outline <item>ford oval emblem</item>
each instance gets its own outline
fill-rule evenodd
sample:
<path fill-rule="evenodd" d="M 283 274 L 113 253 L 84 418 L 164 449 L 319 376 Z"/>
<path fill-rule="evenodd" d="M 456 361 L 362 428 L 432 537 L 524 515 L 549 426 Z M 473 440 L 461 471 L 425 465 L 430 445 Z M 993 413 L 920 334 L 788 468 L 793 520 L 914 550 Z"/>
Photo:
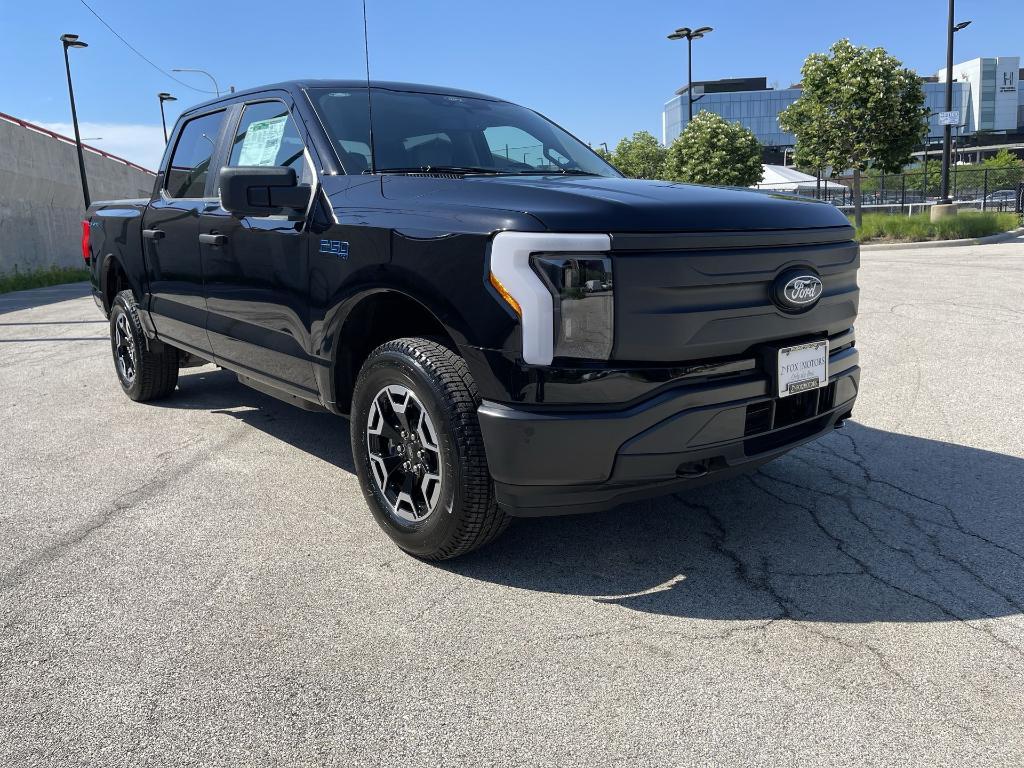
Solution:
<path fill-rule="evenodd" d="M 817 275 L 806 269 L 801 268 L 786 271 L 776 279 L 773 288 L 773 299 L 783 309 L 790 312 L 803 310 L 811 308 L 820 298 L 823 292 L 823 285 L 821 280 Z"/>

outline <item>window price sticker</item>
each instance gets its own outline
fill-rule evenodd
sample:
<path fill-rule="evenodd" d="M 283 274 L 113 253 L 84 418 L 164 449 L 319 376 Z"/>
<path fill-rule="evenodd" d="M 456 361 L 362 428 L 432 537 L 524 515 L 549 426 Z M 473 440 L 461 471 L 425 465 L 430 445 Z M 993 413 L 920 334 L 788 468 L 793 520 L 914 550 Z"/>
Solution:
<path fill-rule="evenodd" d="M 238 164 L 242 166 L 274 166 L 282 143 L 286 123 L 288 119 L 287 115 L 276 117 L 251 123 L 244 138 Z"/>

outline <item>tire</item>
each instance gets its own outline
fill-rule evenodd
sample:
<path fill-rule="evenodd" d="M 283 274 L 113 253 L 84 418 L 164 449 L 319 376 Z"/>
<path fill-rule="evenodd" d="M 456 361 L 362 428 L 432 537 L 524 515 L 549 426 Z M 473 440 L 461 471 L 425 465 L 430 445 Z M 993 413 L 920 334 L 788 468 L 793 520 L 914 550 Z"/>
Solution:
<path fill-rule="evenodd" d="M 177 384 L 179 367 L 178 350 L 159 341 L 149 341 L 145 336 L 134 297 L 129 289 L 116 294 L 109 317 L 111 345 L 115 370 L 122 389 L 128 397 L 137 402 L 145 402 L 164 397 L 173 391 Z"/>
<path fill-rule="evenodd" d="M 476 411 L 479 401 L 476 386 L 464 360 L 449 348 L 431 339 L 403 338 L 387 342 L 373 351 L 359 372 L 353 396 L 351 428 L 352 452 L 363 493 L 377 523 L 403 551 L 426 560 L 448 560 L 483 546 L 503 532 L 511 519 L 497 507 Z"/>

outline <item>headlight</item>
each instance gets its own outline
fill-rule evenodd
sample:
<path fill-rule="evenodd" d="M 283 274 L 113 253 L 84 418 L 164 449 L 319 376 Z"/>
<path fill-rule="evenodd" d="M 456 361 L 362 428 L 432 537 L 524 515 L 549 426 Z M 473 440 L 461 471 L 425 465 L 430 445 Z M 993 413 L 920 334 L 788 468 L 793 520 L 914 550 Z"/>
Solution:
<path fill-rule="evenodd" d="M 614 300 L 611 258 L 597 254 L 576 255 L 562 254 L 545 254 L 532 256 L 532 265 L 547 286 L 553 297 L 553 353 L 555 357 L 562 357 L 607 360 L 611 355 L 613 342 Z"/>
<path fill-rule="evenodd" d="M 610 237 L 600 234 L 561 234 L 502 232 L 495 235 L 491 248 L 489 281 L 499 295 L 521 318 L 524 362 L 535 365 L 550 365 L 555 355 L 578 358 L 607 359 L 611 353 L 613 338 L 613 299 L 611 259 L 605 255 L 610 249 Z"/>

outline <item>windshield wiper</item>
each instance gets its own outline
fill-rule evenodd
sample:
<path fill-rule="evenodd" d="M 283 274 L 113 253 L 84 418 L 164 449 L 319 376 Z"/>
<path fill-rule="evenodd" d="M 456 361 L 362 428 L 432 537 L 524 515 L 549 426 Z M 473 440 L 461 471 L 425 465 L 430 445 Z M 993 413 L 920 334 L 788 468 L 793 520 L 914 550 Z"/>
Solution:
<path fill-rule="evenodd" d="M 533 169 L 529 170 L 513 171 L 517 175 L 576 175 L 595 176 L 599 174 L 588 172 L 581 169 L 565 169 L 551 170 Z"/>
<path fill-rule="evenodd" d="M 501 169 L 472 166 L 438 165 L 425 165 L 416 167 L 398 167 L 377 169 L 377 173 L 423 173 L 427 174 L 434 173 L 485 174 L 498 174 L 508 172 Z"/>

